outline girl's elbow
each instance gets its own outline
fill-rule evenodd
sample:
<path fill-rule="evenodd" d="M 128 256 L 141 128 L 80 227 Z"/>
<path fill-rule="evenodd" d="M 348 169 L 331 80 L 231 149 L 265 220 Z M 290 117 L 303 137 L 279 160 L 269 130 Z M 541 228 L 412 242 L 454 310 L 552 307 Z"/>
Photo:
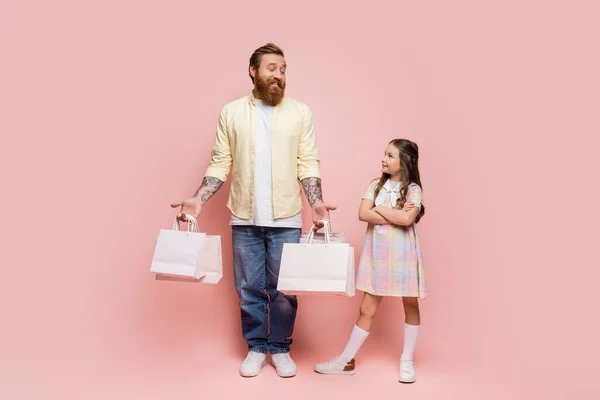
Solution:
<path fill-rule="evenodd" d="M 413 225 L 414 221 L 415 223 L 415 218 L 406 218 L 404 222 L 404 226 L 408 226 L 406 227 Z"/>
<path fill-rule="evenodd" d="M 364 213 L 359 211 L 358 216 L 359 221 L 363 221 L 363 222 L 365 221 L 365 217 Z"/>

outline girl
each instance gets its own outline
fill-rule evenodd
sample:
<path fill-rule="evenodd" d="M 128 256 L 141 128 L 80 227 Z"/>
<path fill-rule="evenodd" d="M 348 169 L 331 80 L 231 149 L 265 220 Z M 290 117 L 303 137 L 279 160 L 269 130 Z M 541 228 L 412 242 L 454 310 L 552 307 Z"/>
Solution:
<path fill-rule="evenodd" d="M 413 360 L 413 352 L 419 331 L 420 319 L 418 300 L 427 296 L 422 256 L 416 232 L 415 225 L 424 214 L 425 209 L 421 202 L 422 188 L 418 166 L 418 145 L 406 139 L 395 139 L 388 144 L 382 160 L 382 178 L 373 180 L 363 197 L 359 212 L 359 219 L 368 223 L 357 275 L 356 288 L 363 291 L 364 295 L 360 309 L 360 315 L 343 352 L 331 360 L 316 365 L 315 369 L 318 373 L 355 375 L 355 355 L 370 332 L 375 313 L 384 296 L 402 297 L 405 313 L 404 336 L 404 348 L 400 362 L 399 382 L 411 383 L 416 381 Z"/>

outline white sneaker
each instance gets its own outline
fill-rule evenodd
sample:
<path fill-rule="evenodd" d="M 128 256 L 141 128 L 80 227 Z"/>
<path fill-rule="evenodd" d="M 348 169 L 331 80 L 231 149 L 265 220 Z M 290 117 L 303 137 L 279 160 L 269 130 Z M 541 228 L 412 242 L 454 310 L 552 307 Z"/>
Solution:
<path fill-rule="evenodd" d="M 401 359 L 400 366 L 399 381 L 403 383 L 414 383 L 416 380 L 416 376 L 414 368 L 414 364 L 412 359 Z"/>
<path fill-rule="evenodd" d="M 252 377 L 257 376 L 260 372 L 261 368 L 267 363 L 266 358 L 266 354 L 258 353 L 260 352 L 249 351 L 247 357 L 243 362 L 240 367 L 240 375 L 244 377 Z"/>
<path fill-rule="evenodd" d="M 324 374 L 355 375 L 355 360 L 353 359 L 347 363 L 339 359 L 339 356 L 328 361 L 316 364 L 315 368 L 314 368 L 316 372 Z"/>
<path fill-rule="evenodd" d="M 281 353 L 279 354 L 272 354 L 271 359 L 273 365 L 275 366 L 277 374 L 281 377 L 292 377 L 296 375 L 296 365 L 288 353 Z"/>

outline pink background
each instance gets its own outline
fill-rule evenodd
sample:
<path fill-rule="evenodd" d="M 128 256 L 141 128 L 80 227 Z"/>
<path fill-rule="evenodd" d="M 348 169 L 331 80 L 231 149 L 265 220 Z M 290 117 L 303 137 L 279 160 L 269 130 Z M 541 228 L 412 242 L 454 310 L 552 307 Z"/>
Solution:
<path fill-rule="evenodd" d="M 594 1 L 371 1 L 357 9 L 346 2 L 305 1 L 301 2 L 86 1 L 2 1 L 0 5 L 0 105 L 2 212 L 0 316 L 0 399 L 166 399 L 215 399 L 237 393 L 239 398 L 365 398 L 380 390 L 379 398 L 598 398 L 597 316 L 598 260 L 596 253 L 597 187 L 600 90 L 597 17 L 600 10 Z M 251 90 L 246 64 L 252 51 L 269 40 L 284 48 L 288 65 L 288 94 L 312 107 L 320 144 L 325 199 L 340 207 L 332 217 L 335 230 L 344 232 L 359 254 L 365 225 L 356 219 L 360 197 L 371 179 L 379 174 L 379 157 L 389 139 L 409 137 L 420 145 L 426 215 L 419 225 L 431 298 L 421 302 L 423 323 L 416 355 L 418 382 L 408 387 L 395 381 L 402 344 L 403 315 L 400 301 L 384 301 L 371 336 L 359 354 L 356 377 L 323 377 L 312 372 L 312 365 L 340 351 L 355 320 L 360 299 L 301 299 L 292 352 L 300 370 L 296 379 L 282 380 L 267 366 L 256 379 L 242 379 L 236 372 L 245 353 L 232 277 L 226 186 L 207 204 L 200 220 L 203 231 L 223 236 L 225 276 L 217 287 L 154 281 L 149 269 L 156 233 L 173 222 L 169 203 L 192 194 L 206 169 L 220 107 Z"/>

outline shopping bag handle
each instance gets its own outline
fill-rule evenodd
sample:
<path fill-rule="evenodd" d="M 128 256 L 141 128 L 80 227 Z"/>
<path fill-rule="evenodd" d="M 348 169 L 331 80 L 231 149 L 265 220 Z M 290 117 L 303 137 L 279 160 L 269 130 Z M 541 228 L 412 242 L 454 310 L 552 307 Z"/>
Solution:
<path fill-rule="evenodd" d="M 194 232 L 198 233 L 199 232 L 198 223 L 195 217 L 189 214 L 185 214 L 188 223 L 187 226 L 188 230 L 187 228 L 188 233 L 190 232 Z M 173 231 L 179 231 L 180 229 L 180 220 L 176 217 L 175 217 L 173 225 Z"/>
<path fill-rule="evenodd" d="M 329 220 L 319 220 L 319 222 L 322 222 L 324 226 L 325 239 L 325 243 L 328 244 L 330 243 L 331 229 L 331 225 Z M 305 244 L 312 244 L 314 237 L 315 230 L 313 229 L 316 227 L 315 224 L 313 224 L 308 234 L 306 239 Z"/>

